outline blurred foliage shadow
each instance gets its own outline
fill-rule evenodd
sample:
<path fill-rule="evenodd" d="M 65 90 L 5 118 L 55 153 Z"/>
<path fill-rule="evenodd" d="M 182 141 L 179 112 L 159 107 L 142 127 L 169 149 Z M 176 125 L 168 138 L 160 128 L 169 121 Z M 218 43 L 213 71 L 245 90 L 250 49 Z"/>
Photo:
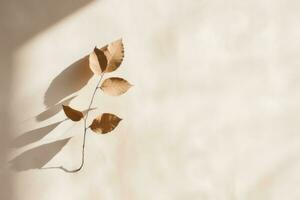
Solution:
<path fill-rule="evenodd" d="M 93 72 L 89 69 L 88 56 L 85 56 L 72 64 L 55 77 L 50 84 L 44 95 L 44 103 L 48 109 L 39 114 L 34 118 L 38 121 L 43 121 L 59 113 L 62 109 L 62 105 L 69 105 L 70 103 L 76 96 L 71 97 L 61 102 L 60 101 L 66 97 L 81 89 L 86 85 L 93 75 Z M 62 167 L 55 167 L 41 168 L 47 163 L 66 145 L 70 138 L 57 141 L 39 146 L 24 152 L 10 161 L 11 168 L 17 171 L 22 171 L 30 169 L 60 169 L 66 172 L 72 172 Z M 13 141 L 12 146 L 18 148 L 37 141 L 43 138 L 53 130 L 61 123 L 67 119 L 39 128 L 26 132 Z M 96 109 L 97 108 L 91 108 L 82 111 L 85 116 L 88 111 Z"/>
<path fill-rule="evenodd" d="M 21 154 L 13 159 L 13 160 L 9 161 L 11 168 L 17 171 L 22 171 L 32 169 L 40 169 L 46 164 L 67 144 L 70 139 L 71 138 L 65 138 L 67 139 L 60 140 L 53 142 L 41 145 L 32 149 L 26 151 Z"/>
<path fill-rule="evenodd" d="M 12 147 L 19 148 L 25 146 L 29 144 L 37 141 L 43 138 L 44 137 L 53 130 L 61 123 L 66 120 L 63 120 L 49 125 L 44 127 L 39 128 L 26 132 L 20 136 L 13 140 Z"/>
<path fill-rule="evenodd" d="M 58 113 L 62 110 L 62 105 L 69 105 L 70 103 L 76 96 L 73 96 L 69 98 L 59 103 L 58 103 L 44 111 L 36 116 L 35 119 L 40 122 L 41 121 L 48 120 L 46 119 L 50 118 Z"/>
<path fill-rule="evenodd" d="M 29 131 L 24 133 L 13 140 L 11 146 L 15 148 L 19 148 L 30 144 L 34 142 L 38 141 L 43 138 L 53 130 L 60 124 L 65 121 L 70 120 L 67 118 L 63 120 L 49 125 L 32 130 Z M 93 108 L 87 109 L 82 111 L 82 112 L 85 116 L 89 110 L 90 111 L 97 109 L 95 107 Z"/>
<path fill-rule="evenodd" d="M 89 67 L 88 56 L 85 56 L 72 64 L 64 70 L 57 76 L 53 79 L 46 92 L 45 91 L 44 100 L 44 104 L 48 107 L 50 107 L 56 104 L 60 101 L 67 96 L 68 96 L 79 90 L 85 86 L 93 75 L 93 74 Z"/>

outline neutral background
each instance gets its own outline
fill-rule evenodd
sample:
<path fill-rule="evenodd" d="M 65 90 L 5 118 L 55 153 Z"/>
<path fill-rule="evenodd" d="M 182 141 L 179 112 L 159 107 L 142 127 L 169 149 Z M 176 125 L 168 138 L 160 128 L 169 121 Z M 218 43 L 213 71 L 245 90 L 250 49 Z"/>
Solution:
<path fill-rule="evenodd" d="M 299 120 L 300 104 L 300 39 L 300 2 L 296 0 L 158 0 L 140 1 L 136 0 L 64 1 L 13 0 L 8 2 L 1 1 L 0 9 L 1 75 L 1 149 L 0 200 L 50 200 L 57 199 L 72 200 L 95 199 L 116 200 L 267 200 L 300 200 L 300 125 Z M 111 97 L 98 92 L 93 106 L 99 109 L 92 111 L 90 119 L 102 112 L 111 112 L 124 119 L 112 134 L 104 135 L 88 134 L 85 166 L 79 173 L 71 174 L 58 169 L 39 169 L 46 163 L 45 167 L 64 167 L 71 170 L 79 165 L 82 137 L 82 123 L 66 121 L 59 102 L 63 102 L 82 110 L 87 108 L 92 91 L 98 78 L 79 70 L 78 66 L 84 65 L 86 60 L 79 60 L 93 50 L 95 44 L 99 47 L 122 37 L 125 45 L 125 60 L 117 71 L 107 76 L 121 76 L 135 85 L 125 94 L 119 97 Z"/>

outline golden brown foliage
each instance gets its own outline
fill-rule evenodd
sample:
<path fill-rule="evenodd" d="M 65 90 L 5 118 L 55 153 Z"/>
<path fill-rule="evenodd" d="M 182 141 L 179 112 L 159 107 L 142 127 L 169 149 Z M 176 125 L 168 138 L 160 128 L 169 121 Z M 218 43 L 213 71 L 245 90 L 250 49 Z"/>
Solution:
<path fill-rule="evenodd" d="M 117 77 L 112 77 L 103 81 L 102 85 L 100 87 L 104 92 L 108 94 L 113 96 L 117 96 L 123 94 L 132 86 L 129 82 L 124 79 Z"/>
<path fill-rule="evenodd" d="M 62 105 L 64 113 L 65 113 L 67 117 L 73 121 L 80 121 L 83 117 L 84 116 L 82 112 L 76 110 L 68 106 Z"/>
<path fill-rule="evenodd" d="M 104 134 L 110 132 L 116 128 L 119 123 L 122 119 L 113 114 L 107 113 L 103 113 L 103 114 L 95 118 L 90 126 L 91 130 L 95 132 L 96 133 Z"/>

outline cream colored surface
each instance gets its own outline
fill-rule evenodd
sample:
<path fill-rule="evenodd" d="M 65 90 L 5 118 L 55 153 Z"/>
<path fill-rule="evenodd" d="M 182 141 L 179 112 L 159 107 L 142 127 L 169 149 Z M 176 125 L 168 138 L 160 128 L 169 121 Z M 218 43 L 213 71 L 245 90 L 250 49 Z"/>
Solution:
<path fill-rule="evenodd" d="M 95 45 L 101 46 L 122 37 L 125 45 L 125 58 L 120 68 L 111 75 L 124 77 L 134 85 L 127 93 L 119 97 L 111 97 L 99 92 L 94 103 L 100 110 L 91 112 L 90 122 L 99 112 L 111 112 L 124 119 L 112 134 L 104 135 L 88 134 L 85 166 L 79 173 L 70 174 L 58 169 L 46 170 L 37 169 L 18 172 L 9 170 L 7 163 L 3 161 L 2 173 L 11 184 L 10 194 L 5 194 L 5 188 L 0 188 L 3 199 L 7 195 L 16 200 L 51 200 L 55 199 L 74 200 L 184 200 L 300 200 L 300 138 L 299 134 L 300 92 L 300 46 L 299 1 L 293 0 L 230 0 L 226 1 L 218 0 L 155 0 L 149 1 L 127 0 L 103 0 L 88 2 L 64 15 L 17 44 L 11 52 L 11 94 L 8 104 L 2 104 L 9 112 L 10 125 L 5 127 L 11 130 L 10 138 L 18 137 L 25 132 L 57 122 L 65 118 L 62 112 L 42 122 L 35 121 L 34 116 L 45 110 L 44 94 L 53 79 L 71 64 L 92 51 Z M 79 167 L 82 136 L 82 122 L 78 124 L 66 120 L 40 140 L 20 149 L 9 149 L 8 160 L 25 151 L 40 145 L 73 136 L 69 142 L 46 166 L 63 166 L 70 169 Z M 97 80 L 94 76 L 80 92 L 70 105 L 85 110 Z M 10 10 L 22 19 L 22 7 L 11 5 Z M 13 27 L 30 25 L 30 20 L 19 20 Z M 7 68 L 3 60 L 1 65 L 2 77 Z M 25 9 L 40 9 L 33 6 Z M 23 29 L 16 29 L 21 35 Z"/>

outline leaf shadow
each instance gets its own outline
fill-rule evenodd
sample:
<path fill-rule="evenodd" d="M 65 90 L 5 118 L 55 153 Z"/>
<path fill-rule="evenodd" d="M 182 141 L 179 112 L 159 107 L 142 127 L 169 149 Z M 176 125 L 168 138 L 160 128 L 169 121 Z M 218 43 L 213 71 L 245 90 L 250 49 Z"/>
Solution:
<path fill-rule="evenodd" d="M 60 124 L 65 121 L 70 120 L 67 118 L 63 120 L 46 126 L 32 130 L 28 131 L 17 137 L 12 141 L 11 146 L 11 147 L 15 148 L 19 148 L 30 144 L 34 142 L 38 141 L 43 138 L 47 135 L 53 130 Z M 82 112 L 84 116 L 86 115 L 88 111 L 91 111 L 97 109 L 94 107 L 92 108 L 83 110 Z"/>
<path fill-rule="evenodd" d="M 41 145 L 32 149 L 26 151 L 16 157 L 10 161 L 9 160 L 10 166 L 11 168 L 16 171 L 23 171 L 31 169 L 40 169 L 50 161 L 58 152 L 62 150 L 62 149 L 68 142 L 71 138 L 71 137 L 68 138 L 49 143 Z"/>
<path fill-rule="evenodd" d="M 14 139 L 12 143 L 12 147 L 17 148 L 19 148 L 25 146 L 29 144 L 37 141 L 43 138 L 53 130 L 60 124 L 64 121 L 67 119 L 60 121 L 49 125 L 26 132 L 23 134 Z"/>
<path fill-rule="evenodd" d="M 90 70 L 89 65 L 88 56 L 85 56 L 72 64 L 64 70 L 57 76 L 53 79 L 46 92 L 45 91 L 44 100 L 44 104 L 48 107 L 50 107 L 56 104 L 65 97 L 70 95 L 84 87 L 88 82 L 91 77 L 93 76 L 93 72 Z"/>
<path fill-rule="evenodd" d="M 77 97 L 75 96 L 73 96 L 59 103 L 55 104 L 55 105 L 50 107 L 46 110 L 42 112 L 35 117 L 36 121 L 40 122 L 48 119 L 60 112 L 62 109 L 62 105 L 69 105 L 71 101 L 75 98 Z"/>

